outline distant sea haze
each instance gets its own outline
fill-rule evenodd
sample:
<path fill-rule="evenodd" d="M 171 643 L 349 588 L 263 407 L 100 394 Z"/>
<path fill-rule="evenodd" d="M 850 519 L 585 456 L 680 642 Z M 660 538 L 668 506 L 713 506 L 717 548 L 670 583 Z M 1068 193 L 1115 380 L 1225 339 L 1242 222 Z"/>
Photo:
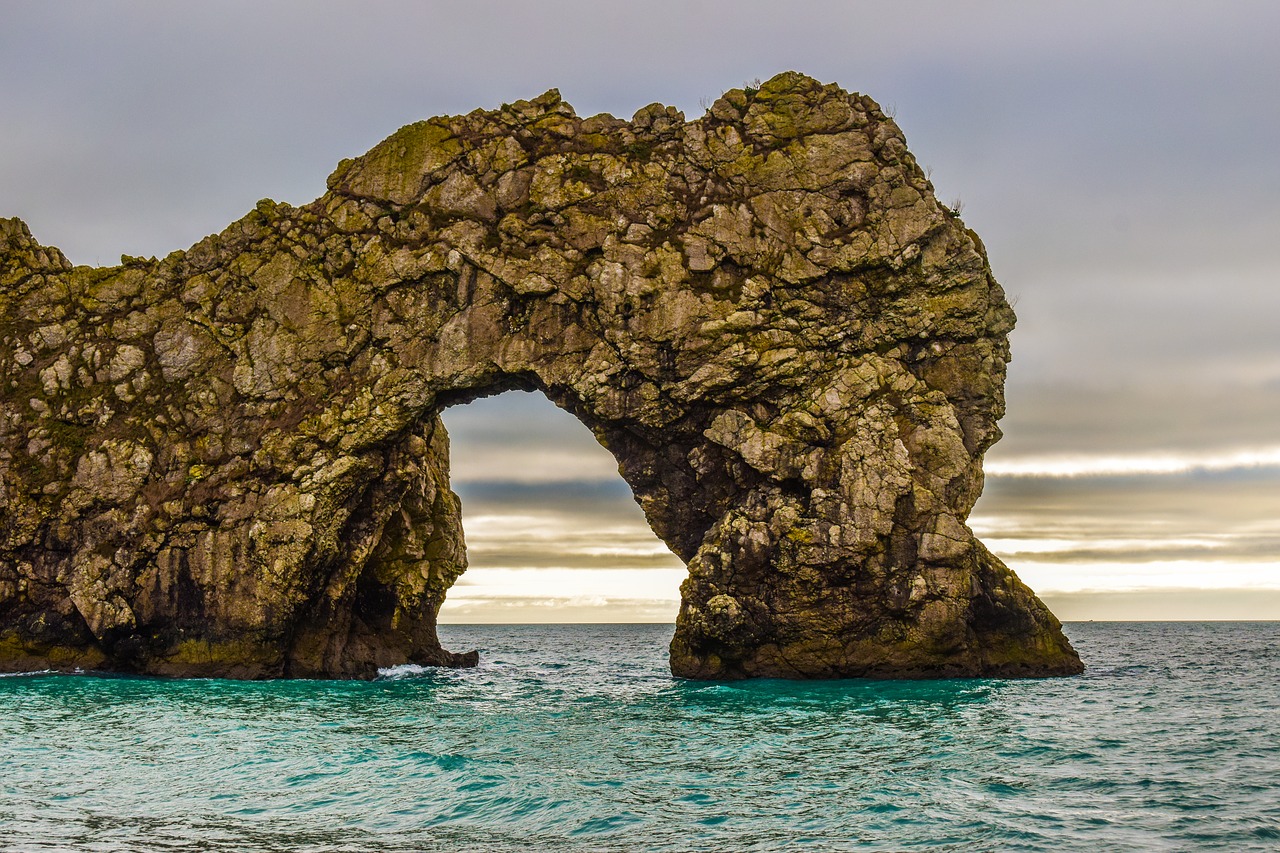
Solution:
<path fill-rule="evenodd" d="M 1241 851 L 1280 850 L 1280 753 L 1275 744 L 1280 705 L 1280 623 L 1095 623 L 1067 623 L 1067 633 L 1089 667 L 1080 677 L 1039 680 L 684 682 L 669 677 L 664 656 L 671 625 L 454 625 L 440 629 L 446 647 L 481 649 L 481 665 L 472 671 L 396 667 L 372 682 L 166 680 L 45 674 L 0 677 L 0 852 L 11 853 L 148 850 L 467 851 L 905 850 L 1134 851 L 1210 849 Z"/>

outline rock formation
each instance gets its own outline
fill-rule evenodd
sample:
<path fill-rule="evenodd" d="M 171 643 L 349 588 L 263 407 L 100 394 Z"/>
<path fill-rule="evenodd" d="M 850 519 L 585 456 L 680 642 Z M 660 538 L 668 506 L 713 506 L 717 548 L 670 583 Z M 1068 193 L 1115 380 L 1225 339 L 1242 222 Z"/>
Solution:
<path fill-rule="evenodd" d="M 112 269 L 72 267 L 57 249 L 40 247 L 20 220 L 0 220 L 0 519 L 0 669 L 91 668 L 174 675 L 364 677 L 397 662 L 468 666 L 476 657 L 441 650 L 434 619 L 448 589 L 466 566 L 458 501 L 450 489 L 442 408 L 514 388 L 537 389 L 585 423 L 612 454 L 656 533 L 689 567 L 670 659 L 673 673 L 690 678 L 1069 675 L 1082 667 L 1051 613 L 964 525 L 983 484 L 982 455 L 997 438 L 1012 314 L 975 234 L 937 200 L 896 125 L 870 99 L 787 72 L 754 89 L 730 91 L 692 123 L 672 107 L 646 106 L 629 123 L 606 115 L 582 118 L 553 91 L 527 102 L 411 124 L 331 175 L 326 195 L 300 209 L 266 200 L 230 228 L 164 260 L 128 258 Z"/>

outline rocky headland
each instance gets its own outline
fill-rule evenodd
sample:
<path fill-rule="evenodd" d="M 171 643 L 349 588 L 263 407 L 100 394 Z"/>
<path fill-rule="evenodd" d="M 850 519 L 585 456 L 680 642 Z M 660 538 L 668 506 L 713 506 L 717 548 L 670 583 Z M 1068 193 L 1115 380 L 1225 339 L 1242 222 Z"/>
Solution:
<path fill-rule="evenodd" d="M 1012 313 L 976 235 L 935 197 L 896 125 L 871 99 L 788 72 L 752 89 L 730 90 L 697 121 L 655 104 L 632 118 L 581 117 L 553 91 L 531 101 L 408 125 L 360 158 L 339 163 L 322 198 L 298 208 L 266 201 L 222 232 L 163 259 L 125 258 L 118 268 L 73 267 L 57 249 L 41 246 L 18 219 L 0 220 L 0 670 L 87 668 L 181 676 L 368 677 L 387 664 L 474 664 L 439 647 L 435 615 L 466 561 L 458 498 L 451 492 L 442 408 L 514 388 L 537 389 L 584 422 L 611 452 L 656 533 L 690 568 L 671 652 L 671 671 L 690 678 L 1036 676 L 1078 673 L 1083 668 L 1052 614 L 965 526 L 983 484 L 982 455 L 998 437 Z"/>

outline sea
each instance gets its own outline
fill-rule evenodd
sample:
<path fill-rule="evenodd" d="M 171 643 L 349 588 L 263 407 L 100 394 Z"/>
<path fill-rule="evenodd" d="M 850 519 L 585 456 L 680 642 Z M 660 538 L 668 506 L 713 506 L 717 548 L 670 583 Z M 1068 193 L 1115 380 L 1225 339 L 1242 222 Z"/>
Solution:
<path fill-rule="evenodd" d="M 1280 850 L 1280 623 L 1096 623 L 1064 626 L 1088 667 L 1079 677 L 1037 680 L 691 682 L 670 677 L 665 654 L 673 626 L 644 624 L 441 626 L 446 648 L 480 650 L 482 665 L 470 671 L 396 667 L 372 682 L 176 680 L 34 673 L 0 678 L 0 851 L 333 851 L 1089 851 Z"/>

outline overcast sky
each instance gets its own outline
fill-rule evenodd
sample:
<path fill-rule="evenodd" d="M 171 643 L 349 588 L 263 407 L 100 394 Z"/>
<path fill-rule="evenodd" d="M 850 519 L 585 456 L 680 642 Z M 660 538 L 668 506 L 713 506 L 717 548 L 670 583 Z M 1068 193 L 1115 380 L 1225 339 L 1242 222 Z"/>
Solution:
<path fill-rule="evenodd" d="M 945 202 L 960 199 L 1018 313 L 1003 440 L 988 456 L 989 486 L 972 519 L 973 528 L 1066 618 L 1280 616 L 1280 108 L 1279 4 L 1272 2 L 831 2 L 361 2 L 61 2 L 0 0 L 0 216 L 22 216 L 42 242 L 59 246 L 77 263 L 114 264 L 120 255 L 164 255 L 217 231 L 266 197 L 301 205 L 318 195 L 338 159 L 361 153 L 404 123 L 533 96 L 553 86 L 583 115 L 604 111 L 625 117 L 654 100 L 676 105 L 692 118 L 722 90 L 790 68 L 870 95 L 894 113 Z M 572 418 L 527 395 L 510 395 L 447 412 L 474 569 L 458 585 L 446 615 L 457 620 L 664 619 L 672 617 L 682 565 L 653 538 L 606 454 Z"/>

